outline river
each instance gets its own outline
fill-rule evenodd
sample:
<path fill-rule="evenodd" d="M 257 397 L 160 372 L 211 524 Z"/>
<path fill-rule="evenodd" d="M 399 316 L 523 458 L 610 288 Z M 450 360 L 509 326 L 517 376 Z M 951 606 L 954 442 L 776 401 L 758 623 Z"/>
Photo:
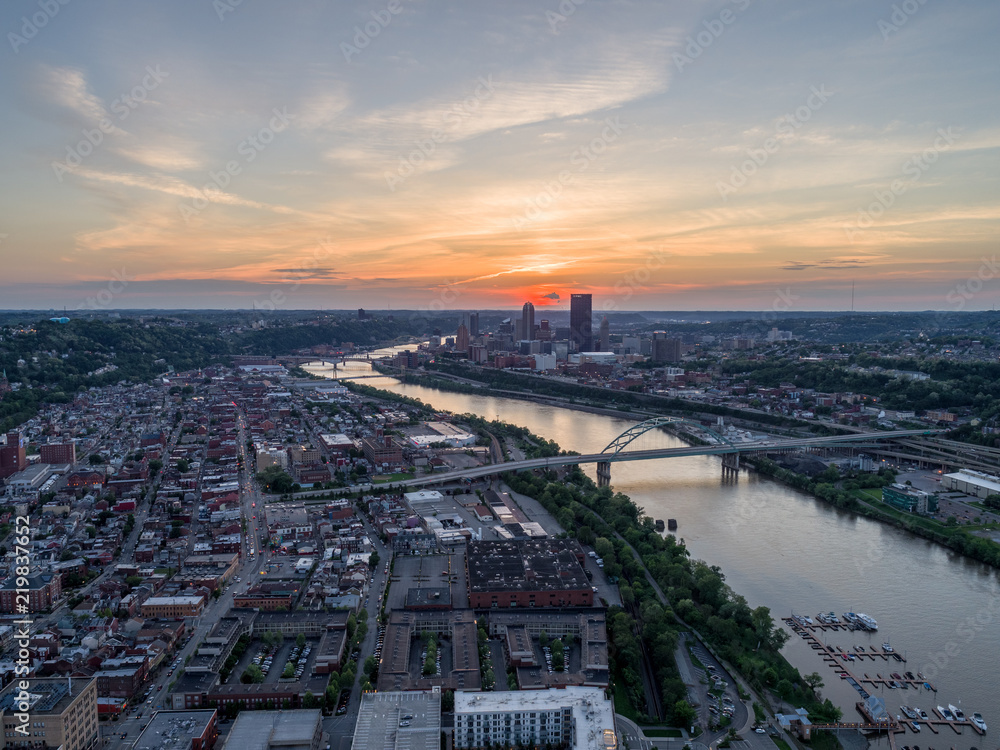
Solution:
<path fill-rule="evenodd" d="M 936 737 L 925 728 L 921 736 L 907 734 L 896 742 L 941 748 L 995 747 L 1000 725 L 1000 578 L 996 571 L 901 530 L 835 509 L 808 495 L 753 473 L 741 472 L 738 480 L 723 480 L 719 457 L 687 457 L 612 464 L 612 488 L 626 494 L 653 519 L 678 519 L 678 533 L 695 557 L 720 567 L 731 587 L 753 607 L 766 605 L 776 618 L 796 614 L 865 612 L 878 620 L 877 634 L 829 632 L 825 641 L 850 651 L 856 643 L 880 648 L 886 639 L 908 662 L 850 664 L 855 675 L 911 671 L 923 673 L 939 691 L 868 689 L 886 699 L 888 710 L 896 716 L 900 703 L 924 709 L 933 716 L 934 705 L 958 704 L 969 716 L 979 710 L 991 727 L 985 738 L 966 730 L 961 738 L 945 726 Z M 440 410 L 477 415 L 521 425 L 567 449 L 585 453 L 598 452 L 636 421 L 507 398 L 480 397 L 407 384 L 388 377 L 358 381 L 420 400 Z M 860 697 L 794 633 L 785 648 L 785 655 L 803 674 L 818 671 L 826 683 L 821 692 L 844 710 L 844 721 L 857 721 L 855 703 Z M 682 446 L 678 439 L 660 432 L 642 437 L 639 448 Z M 368 363 L 352 362 L 338 368 L 341 376 L 371 372 Z M 331 366 L 306 366 L 310 372 L 332 376 Z M 593 464 L 584 468 L 594 478 Z"/>

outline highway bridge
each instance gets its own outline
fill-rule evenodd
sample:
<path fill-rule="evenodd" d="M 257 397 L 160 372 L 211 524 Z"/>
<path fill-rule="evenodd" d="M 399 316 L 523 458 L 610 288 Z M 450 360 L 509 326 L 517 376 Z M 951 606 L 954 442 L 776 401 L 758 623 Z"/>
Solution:
<path fill-rule="evenodd" d="M 627 430 L 600 453 L 556 456 L 498 463 L 407 480 L 405 484 L 410 487 L 433 485 L 493 475 L 508 471 L 551 469 L 580 464 L 593 463 L 598 464 L 598 485 L 610 485 L 610 464 L 614 462 L 659 459 L 687 456 L 718 455 L 723 457 L 723 472 L 731 474 L 739 470 L 739 455 L 817 448 L 878 444 L 909 438 L 926 437 L 938 434 L 941 430 L 902 430 L 806 438 L 775 439 L 734 443 L 707 430 L 696 422 L 692 425 L 718 440 L 715 444 L 639 450 L 622 450 L 627 445 L 646 432 L 671 424 L 683 423 L 692 424 L 687 420 L 665 417 L 648 420 Z"/>

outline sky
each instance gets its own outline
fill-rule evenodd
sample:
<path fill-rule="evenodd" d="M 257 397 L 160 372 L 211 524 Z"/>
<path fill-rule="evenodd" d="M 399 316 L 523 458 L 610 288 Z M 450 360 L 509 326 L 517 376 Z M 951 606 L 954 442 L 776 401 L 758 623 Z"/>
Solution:
<path fill-rule="evenodd" d="M 984 310 L 1000 301 L 998 246 L 1000 205 L 1000 95 L 997 74 L 1000 5 L 993 0 L 833 0 L 803 3 L 796 0 L 506 0 L 502 3 L 408 0 L 353 2 L 234 0 L 8 0 L 0 6 L 0 309 L 240 308 L 245 309 L 498 309 L 533 304 L 568 310 L 570 293 L 593 293 L 595 310 L 848 310 L 890 310 Z"/>

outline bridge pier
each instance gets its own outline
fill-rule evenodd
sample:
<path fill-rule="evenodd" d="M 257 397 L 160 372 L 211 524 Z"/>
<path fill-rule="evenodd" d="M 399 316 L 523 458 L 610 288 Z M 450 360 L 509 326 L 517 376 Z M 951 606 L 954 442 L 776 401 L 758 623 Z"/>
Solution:
<path fill-rule="evenodd" d="M 603 461 L 596 464 L 597 483 L 598 487 L 608 487 L 611 483 L 611 462 Z"/>
<path fill-rule="evenodd" d="M 738 478 L 740 465 L 740 453 L 730 453 L 722 455 L 722 473 L 723 479 L 730 478 L 734 479 Z"/>

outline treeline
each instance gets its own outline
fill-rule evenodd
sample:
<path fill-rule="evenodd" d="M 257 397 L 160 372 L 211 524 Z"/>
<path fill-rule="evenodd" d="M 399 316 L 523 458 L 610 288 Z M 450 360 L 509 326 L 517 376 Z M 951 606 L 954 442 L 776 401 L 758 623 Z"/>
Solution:
<path fill-rule="evenodd" d="M 609 488 L 599 488 L 577 467 L 572 467 L 564 482 L 556 481 L 555 473 L 537 474 L 524 472 L 504 476 L 512 490 L 536 498 L 572 537 L 595 548 L 604 559 L 605 573 L 612 579 L 618 578 L 625 609 L 609 611 L 609 626 L 614 678 L 621 681 L 631 701 L 638 695 L 642 671 L 643 645 L 658 682 L 663 708 L 670 720 L 682 726 L 690 722 L 691 713 L 686 701 L 686 688 L 677 670 L 674 656 L 679 632 L 685 624 L 697 630 L 723 658 L 740 670 L 749 683 L 760 690 L 773 689 L 786 700 L 807 707 L 814 721 L 836 720 L 841 712 L 828 700 L 820 702 L 799 674 L 779 653 L 788 635 L 774 624 L 768 607 L 751 608 L 744 598 L 731 590 L 718 567 L 690 559 L 689 550 L 672 535 L 664 536 L 656 532 L 653 522 L 628 497 Z M 664 607 L 644 574 L 647 569 L 673 607 Z M 637 560 L 628 545 L 640 556 Z"/>
<path fill-rule="evenodd" d="M 1000 545 L 989 539 L 977 536 L 960 527 L 943 525 L 933 520 L 916 515 L 891 512 L 858 500 L 855 490 L 867 487 L 879 487 L 888 485 L 895 480 L 891 471 L 883 469 L 871 481 L 865 482 L 863 476 L 856 480 L 847 480 L 840 489 L 822 474 L 814 478 L 785 469 L 769 459 L 748 457 L 744 461 L 752 464 L 757 471 L 810 494 L 835 506 L 890 524 L 947 547 L 974 560 L 1000 569 Z"/>
<path fill-rule="evenodd" d="M 811 388 L 821 392 L 853 392 L 877 396 L 881 406 L 892 409 L 925 411 L 925 410 L 971 407 L 981 418 L 988 419 L 1000 415 L 1000 362 L 958 362 L 938 358 L 925 360 L 876 358 L 869 355 L 858 355 L 855 359 L 856 364 L 863 367 L 877 366 L 882 368 L 925 372 L 931 379 L 921 380 L 901 378 L 886 372 L 857 372 L 838 362 L 810 362 L 779 360 L 731 360 L 722 364 L 723 372 L 734 375 L 746 374 L 759 386 L 776 387 L 783 382 L 790 382 L 801 388 Z"/>

